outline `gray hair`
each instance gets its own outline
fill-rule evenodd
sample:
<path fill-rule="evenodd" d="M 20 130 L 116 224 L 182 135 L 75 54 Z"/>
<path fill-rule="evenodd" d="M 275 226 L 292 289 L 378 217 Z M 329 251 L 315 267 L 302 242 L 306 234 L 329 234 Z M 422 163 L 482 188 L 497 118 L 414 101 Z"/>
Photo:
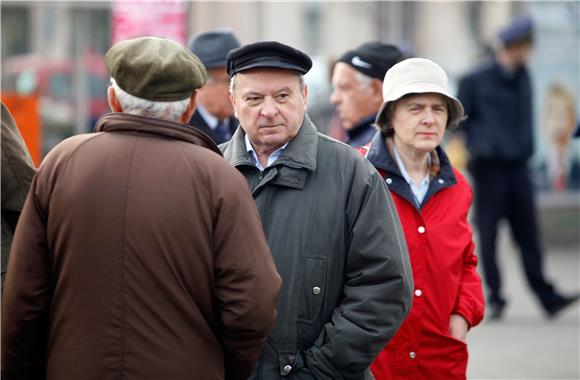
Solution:
<path fill-rule="evenodd" d="M 237 74 L 234 74 L 231 78 L 230 80 L 229 91 L 232 96 L 235 96 L 236 84 L 236 83 L 235 79 Z M 302 74 L 298 73 L 296 73 L 297 76 L 299 81 L 300 91 L 303 92 L 305 83 L 304 82 L 304 78 Z"/>
<path fill-rule="evenodd" d="M 111 78 L 111 85 L 112 85 L 123 112 L 131 114 L 156 118 L 165 120 L 181 122 L 181 117 L 186 111 L 190 104 L 191 99 L 190 98 L 178 101 L 164 102 L 156 101 L 152 101 L 134 96 L 121 89 L 113 78 Z"/>
<path fill-rule="evenodd" d="M 356 71 L 355 75 L 361 87 L 366 88 L 370 87 L 372 83 L 374 78 L 373 78 L 362 73 L 358 71 Z"/>

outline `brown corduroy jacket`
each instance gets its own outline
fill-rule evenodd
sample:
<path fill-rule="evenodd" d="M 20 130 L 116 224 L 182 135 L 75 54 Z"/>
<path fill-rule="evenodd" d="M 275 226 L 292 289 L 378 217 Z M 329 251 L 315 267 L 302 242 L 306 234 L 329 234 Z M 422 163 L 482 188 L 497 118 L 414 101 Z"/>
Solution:
<path fill-rule="evenodd" d="M 95 133 L 75 136 L 61 143 L 47 155 L 34 179 L 13 242 L 2 308 L 2 379 L 9 379 L 217 379 L 244 379 L 252 372 L 263 342 L 274 326 L 276 317 L 276 301 L 280 280 L 268 248 L 256 208 L 243 177 L 222 158 L 217 147 L 207 136 L 192 128 L 172 122 L 115 112 L 101 117 Z"/>

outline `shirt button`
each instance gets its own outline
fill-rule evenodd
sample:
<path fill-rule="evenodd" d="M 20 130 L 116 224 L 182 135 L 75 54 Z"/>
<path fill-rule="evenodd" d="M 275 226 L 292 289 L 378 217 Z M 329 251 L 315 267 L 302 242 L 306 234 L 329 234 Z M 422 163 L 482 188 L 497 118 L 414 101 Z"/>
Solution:
<path fill-rule="evenodd" d="M 422 290 L 420 289 L 416 289 L 415 291 L 415 295 L 418 297 L 420 297 L 422 294 Z"/>
<path fill-rule="evenodd" d="M 409 357 L 412 359 L 415 359 L 416 357 L 416 353 L 412 351 L 409 353 Z"/>
<path fill-rule="evenodd" d="M 287 365 L 283 367 L 283 370 L 284 374 L 289 374 L 291 372 L 292 368 L 292 366 L 288 365 Z"/>
<path fill-rule="evenodd" d="M 438 183 L 441 184 L 445 183 L 444 182 L 444 180 L 442 179 L 438 179 Z"/>
<path fill-rule="evenodd" d="M 387 178 L 386 181 L 387 184 L 391 184 L 392 183 L 392 179 L 391 178 Z"/>
<path fill-rule="evenodd" d="M 316 295 L 320 294 L 321 290 L 321 288 L 319 287 L 313 287 L 312 292 L 314 292 L 312 293 Z"/>
<path fill-rule="evenodd" d="M 423 234 L 426 230 L 424 226 L 420 226 L 419 228 L 418 226 L 418 232 L 421 234 Z"/>

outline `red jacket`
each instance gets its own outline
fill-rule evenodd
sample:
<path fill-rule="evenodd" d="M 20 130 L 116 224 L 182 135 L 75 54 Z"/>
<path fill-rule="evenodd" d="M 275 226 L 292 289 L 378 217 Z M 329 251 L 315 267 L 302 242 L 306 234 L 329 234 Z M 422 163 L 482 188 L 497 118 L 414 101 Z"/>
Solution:
<path fill-rule="evenodd" d="M 442 149 L 436 148 L 440 169 L 431 180 L 427 194 L 419 209 L 415 204 L 412 192 L 400 173 L 396 163 L 392 159 L 380 134 L 370 147 L 367 157 L 383 175 L 393 196 L 408 245 L 415 285 L 414 302 L 410 313 L 398 332 L 375 360 L 371 368 L 376 380 L 396 379 L 435 380 L 465 379 L 468 356 L 466 343 L 450 337 L 448 323 L 452 314 L 461 314 L 472 328 L 483 319 L 484 300 L 480 278 L 476 271 L 477 258 L 474 253 L 471 227 L 467 219 L 472 200 L 472 192 L 465 178 L 451 165 Z"/>

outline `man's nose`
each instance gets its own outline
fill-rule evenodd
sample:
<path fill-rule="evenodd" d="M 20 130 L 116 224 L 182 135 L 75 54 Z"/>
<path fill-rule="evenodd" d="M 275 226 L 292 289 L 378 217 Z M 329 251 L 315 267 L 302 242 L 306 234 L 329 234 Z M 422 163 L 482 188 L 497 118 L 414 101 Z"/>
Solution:
<path fill-rule="evenodd" d="M 277 115 L 278 111 L 277 106 L 272 101 L 266 100 L 263 105 L 262 109 L 261 110 L 261 115 L 264 117 L 268 118 L 272 118 Z"/>
<path fill-rule="evenodd" d="M 330 101 L 333 105 L 337 105 L 339 103 L 339 99 L 340 99 L 339 95 L 338 95 L 336 90 L 333 90 L 330 96 Z"/>

